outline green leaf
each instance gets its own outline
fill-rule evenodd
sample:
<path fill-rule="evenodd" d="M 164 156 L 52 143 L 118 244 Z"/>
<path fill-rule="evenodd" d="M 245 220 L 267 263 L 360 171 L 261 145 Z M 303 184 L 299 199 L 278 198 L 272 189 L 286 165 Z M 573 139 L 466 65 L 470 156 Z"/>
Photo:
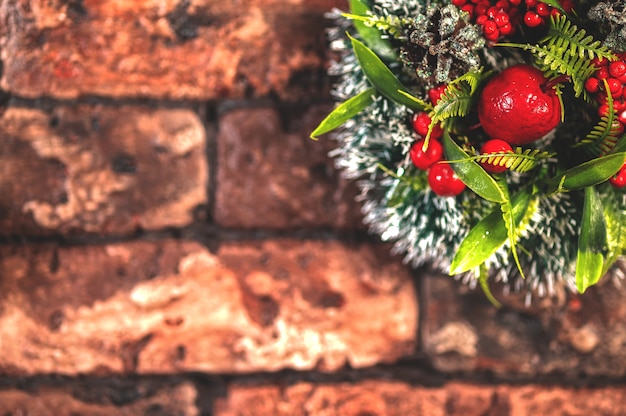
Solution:
<path fill-rule="evenodd" d="M 472 228 L 460 245 L 451 264 L 450 273 L 452 275 L 465 272 L 479 266 L 489 259 L 509 238 L 509 233 L 502 214 L 501 208 L 497 207 Z M 520 223 L 524 217 L 529 206 L 532 194 L 532 189 L 528 187 L 515 194 L 511 201 L 511 210 L 516 226 Z"/>
<path fill-rule="evenodd" d="M 410 94 L 409 92 L 375 53 L 364 44 L 355 38 L 350 37 L 355 54 L 361 68 L 372 86 L 384 96 L 389 99 L 416 111 L 421 111 L 425 108 L 415 101 L 409 98 L 400 91 Z"/>
<path fill-rule="evenodd" d="M 490 301 L 491 304 L 498 308 L 502 307 L 502 305 L 493 295 L 489 286 L 488 281 L 488 270 L 485 264 L 481 264 L 481 265 L 477 267 L 476 273 L 479 284 L 484 293 L 486 298 Z"/>
<path fill-rule="evenodd" d="M 366 108 L 373 102 L 373 98 L 376 92 L 374 88 L 370 88 L 365 90 L 353 97 L 347 100 L 338 106 L 329 114 L 320 123 L 311 134 L 310 137 L 314 139 L 321 135 L 329 132 L 340 126 Z"/>
<path fill-rule="evenodd" d="M 576 270 L 576 286 L 579 293 L 584 293 L 588 287 L 596 284 L 602 276 L 604 260 L 604 252 L 606 249 L 607 237 L 602 205 L 601 201 L 593 187 L 586 187 L 585 192 L 581 230 L 579 237 Z"/>
<path fill-rule="evenodd" d="M 599 195 L 602 201 L 607 237 L 607 254 L 604 265 L 602 275 L 604 275 L 621 255 L 623 255 L 626 249 L 626 214 L 621 207 L 621 192 L 608 185 L 604 185 L 604 192 Z"/>
<path fill-rule="evenodd" d="M 620 152 L 597 158 L 570 169 L 559 175 L 546 181 L 546 193 L 551 194 L 556 192 L 560 192 L 578 190 L 604 182 L 616 173 L 622 166 L 626 158 L 626 152 Z"/>
<path fill-rule="evenodd" d="M 397 55 L 389 42 L 381 37 L 381 32 L 377 29 L 368 25 L 362 21 L 356 20 L 352 21 L 357 32 L 364 42 L 366 44 L 382 58 L 388 61 L 393 61 L 397 59 Z M 370 9 L 364 1 L 360 0 L 350 0 L 350 10 L 353 15 L 363 16 L 367 16 Z"/>
<path fill-rule="evenodd" d="M 513 211 L 513 207 L 510 199 L 507 182 L 503 177 L 500 177 L 499 182 L 501 188 L 505 194 L 506 200 L 501 203 L 501 209 L 502 215 L 507 231 L 507 235 L 513 257 L 519 272 L 522 278 L 525 278 L 518 255 L 516 244 L 519 233 L 517 226 L 521 219 L 517 219 Z"/>
<path fill-rule="evenodd" d="M 507 201 L 506 196 L 497 181 L 482 168 L 478 163 L 474 162 L 471 158 L 461 147 L 456 144 L 447 131 L 444 131 L 444 140 L 443 144 L 447 160 L 452 164 L 453 169 L 459 178 L 473 191 L 481 197 L 489 201 L 500 203 Z"/>

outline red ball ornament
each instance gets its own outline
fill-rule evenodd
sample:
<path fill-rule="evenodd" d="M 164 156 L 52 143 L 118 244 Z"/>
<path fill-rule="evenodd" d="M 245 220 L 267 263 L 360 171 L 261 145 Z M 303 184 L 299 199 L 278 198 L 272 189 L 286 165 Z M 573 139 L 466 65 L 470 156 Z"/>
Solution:
<path fill-rule="evenodd" d="M 443 156 L 443 146 L 438 140 L 431 139 L 426 150 L 423 150 L 424 141 L 423 139 L 415 142 L 412 146 L 409 153 L 413 163 L 419 170 L 426 170 L 436 163 L 442 160 Z"/>
<path fill-rule="evenodd" d="M 481 149 L 481 154 L 504 153 L 508 153 L 513 151 L 513 150 L 510 144 L 503 140 L 497 139 L 491 139 L 484 143 Z M 493 173 L 502 173 L 509 169 L 505 166 L 497 165 L 492 162 L 490 163 L 486 161 L 481 162 L 482 167 L 488 172 Z"/>
<path fill-rule="evenodd" d="M 561 113 L 561 105 L 558 97 L 551 83 L 540 70 L 529 65 L 521 64 L 507 68 L 487 83 L 480 96 L 478 106 L 478 116 L 484 131 L 491 137 L 497 137 L 511 144 L 518 145 L 526 144 L 541 138 L 552 130 L 560 123 Z"/>
<path fill-rule="evenodd" d="M 458 177 L 450 165 L 450 164 L 443 162 L 438 162 L 429 169 L 428 176 L 428 182 L 433 192 L 440 196 L 457 196 L 464 190 L 466 186 Z"/>

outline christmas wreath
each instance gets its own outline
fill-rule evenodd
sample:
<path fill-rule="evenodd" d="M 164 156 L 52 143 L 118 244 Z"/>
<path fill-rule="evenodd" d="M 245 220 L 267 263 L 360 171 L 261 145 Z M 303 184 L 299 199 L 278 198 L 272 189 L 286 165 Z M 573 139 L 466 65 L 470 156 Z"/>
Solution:
<path fill-rule="evenodd" d="M 339 103 L 310 136 L 314 138 L 340 127 L 331 156 L 347 178 L 358 179 L 366 224 L 385 241 L 394 241 L 393 251 L 404 253 L 406 261 L 415 266 L 429 264 L 474 285 L 478 282 L 492 301 L 489 280 L 503 282 L 505 289 L 545 295 L 562 286 L 581 293 L 608 274 L 623 277 L 621 258 L 626 248 L 626 0 L 611 1 L 535 0 L 349 0 L 350 11 L 332 10 L 333 26 L 329 31 L 331 49 L 337 52 L 328 72 L 337 79 L 333 92 Z"/>

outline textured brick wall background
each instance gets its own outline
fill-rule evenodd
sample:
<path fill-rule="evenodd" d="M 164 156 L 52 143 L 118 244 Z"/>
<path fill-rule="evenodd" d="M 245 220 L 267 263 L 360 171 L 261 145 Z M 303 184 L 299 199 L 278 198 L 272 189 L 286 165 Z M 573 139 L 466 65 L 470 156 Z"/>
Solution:
<path fill-rule="evenodd" d="M 409 270 L 361 226 L 355 186 L 341 179 L 326 154 L 333 147 L 330 140 L 310 141 L 307 134 L 330 108 L 324 13 L 334 6 L 346 7 L 341 0 L 0 0 L 1 105 L 0 144 L 0 414 L 5 415 L 505 415 L 626 415 L 626 294 L 607 282 L 580 299 L 566 294 L 523 308 L 521 299 L 507 298 L 503 309 L 496 310 L 477 292 L 426 270 Z"/>

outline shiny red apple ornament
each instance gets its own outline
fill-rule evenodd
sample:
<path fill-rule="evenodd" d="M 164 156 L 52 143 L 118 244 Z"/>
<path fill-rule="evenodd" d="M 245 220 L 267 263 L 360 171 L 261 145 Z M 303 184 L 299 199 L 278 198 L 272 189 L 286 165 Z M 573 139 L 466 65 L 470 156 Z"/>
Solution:
<path fill-rule="evenodd" d="M 561 119 L 561 104 L 553 86 L 541 71 L 529 65 L 520 64 L 507 68 L 488 82 L 481 94 L 478 105 L 478 116 L 484 130 L 491 138 L 498 138 L 514 145 L 523 145 L 539 139 L 554 129 L 559 123 Z"/>

